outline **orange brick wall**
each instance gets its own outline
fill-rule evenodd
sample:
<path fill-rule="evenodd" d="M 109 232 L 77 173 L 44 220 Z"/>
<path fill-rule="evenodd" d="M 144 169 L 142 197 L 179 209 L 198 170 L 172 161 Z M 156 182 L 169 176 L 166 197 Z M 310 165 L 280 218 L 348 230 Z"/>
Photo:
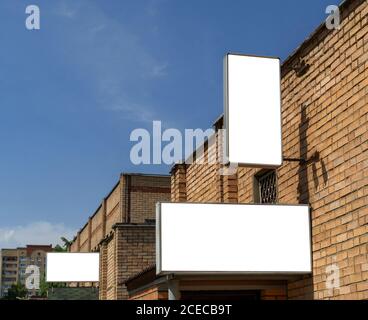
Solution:
<path fill-rule="evenodd" d="M 80 252 L 88 252 L 89 244 L 88 226 L 88 223 L 81 232 L 80 235 Z"/>
<path fill-rule="evenodd" d="M 155 208 L 157 202 L 161 202 L 170 201 L 171 192 L 170 185 L 170 178 L 165 176 L 166 177 L 150 176 L 131 176 L 130 195 L 130 212 L 131 210 L 130 219 L 130 223 L 144 223 L 146 219 L 155 219 Z"/>
<path fill-rule="evenodd" d="M 117 289 L 117 299 L 128 299 L 128 295 L 126 287 L 123 283 L 126 279 L 147 267 L 155 263 L 155 226 L 151 225 L 150 226 L 139 225 L 135 226 L 124 226 L 117 228 L 117 254 L 116 269 L 118 282 Z"/>
<path fill-rule="evenodd" d="M 186 199 L 190 202 L 201 202 L 205 201 L 214 202 L 221 202 L 222 198 L 221 181 L 221 177 L 218 173 L 220 166 L 216 164 L 203 165 L 203 163 L 209 163 L 209 158 L 211 161 L 211 155 L 217 156 L 218 140 L 217 138 L 215 143 L 211 143 L 209 147 L 205 143 L 205 148 L 206 152 L 199 156 L 194 158 L 194 162 L 192 165 L 188 165 L 186 169 Z M 198 183 L 199 180 L 202 183 Z"/>
<path fill-rule="evenodd" d="M 288 299 L 368 299 L 368 105 L 368 3 L 361 0 L 346 1 L 342 9 L 342 22 L 340 30 L 329 31 L 322 27 L 292 56 L 282 65 L 282 99 L 283 157 L 312 159 L 308 163 L 286 162 L 277 171 L 278 200 L 282 204 L 310 203 L 312 210 L 313 276 L 290 282 L 288 286 Z M 216 165 L 176 165 L 172 171 L 172 201 L 211 202 L 229 202 L 252 203 L 254 198 L 253 191 L 253 177 L 261 169 L 239 168 L 236 177 L 220 177 Z M 329 293 L 326 287 L 326 268 L 334 264 L 339 267 L 341 288 Z M 307 72 L 299 77 L 292 67 L 298 59 L 303 59 L 309 66 Z M 312 156 L 317 152 L 320 158 L 313 160 Z"/>
<path fill-rule="evenodd" d="M 91 251 L 100 252 L 100 276 L 99 291 L 100 299 L 118 299 L 127 298 L 125 287 L 117 283 L 121 280 L 121 274 L 118 274 L 118 263 L 125 268 L 125 275 L 130 274 L 131 270 L 135 272 L 139 271 L 145 267 L 148 262 L 154 263 L 154 253 L 151 252 L 154 245 L 154 231 L 149 242 L 142 234 L 142 244 L 137 243 L 133 249 L 127 245 L 122 246 L 119 241 L 124 242 L 124 235 L 117 240 L 114 225 L 123 223 L 132 224 L 143 223 L 148 219 L 155 219 L 155 204 L 159 201 L 170 201 L 171 191 L 170 176 L 130 174 L 122 174 L 118 183 L 107 197 L 104 198 L 101 204 L 82 230 L 77 234 L 70 247 L 70 252 L 87 252 Z M 129 250 L 130 258 L 125 258 L 125 250 Z M 79 283 L 80 286 L 90 286 L 92 283 Z M 147 245 L 149 249 L 146 253 L 142 251 Z M 145 227 L 136 229 L 144 233 Z M 140 241 L 139 235 L 134 234 L 135 237 Z M 147 226 L 154 230 L 154 225 Z M 120 259 L 123 259 L 124 263 L 120 264 Z"/>
<path fill-rule="evenodd" d="M 289 298 L 342 299 L 368 299 L 368 288 L 363 285 L 368 282 L 368 250 L 368 127 L 368 5 L 366 1 L 349 1 L 351 7 L 345 10 L 340 30 L 328 33 L 322 40 L 316 39 L 302 53 L 310 68 L 305 76 L 299 77 L 292 71 L 284 72 L 282 81 L 283 123 L 283 134 L 284 154 L 288 156 L 310 158 L 315 151 L 319 152 L 319 160 L 302 165 L 286 163 L 278 172 L 279 201 L 286 203 L 310 203 L 312 208 L 313 264 L 313 277 L 289 285 Z M 341 288 L 330 294 L 326 288 L 326 267 L 335 263 L 340 269 Z"/>
<path fill-rule="evenodd" d="M 165 291 L 160 291 L 159 288 L 155 287 L 153 288 L 151 288 L 138 293 L 130 296 L 129 299 L 130 300 L 168 300 L 168 295 L 167 290 Z"/>
<path fill-rule="evenodd" d="M 106 299 L 109 300 L 116 299 L 116 270 L 115 266 L 116 254 L 116 243 L 113 238 L 108 240 L 107 245 L 106 260 L 106 264 L 107 265 L 102 268 L 106 268 L 106 285 L 103 286 L 106 287 L 106 293 L 102 292 L 102 290 L 100 290 L 100 295 L 106 295 Z M 101 278 L 100 280 L 100 286 L 101 284 Z"/>
<path fill-rule="evenodd" d="M 123 221 L 122 212 L 122 206 L 121 199 L 122 195 L 121 195 L 123 188 L 122 184 L 124 183 L 122 178 L 121 180 L 120 178 L 120 182 L 112 192 L 106 199 L 106 234 L 107 234 L 111 231 L 112 227 L 115 223 L 121 222 Z"/>
<path fill-rule="evenodd" d="M 105 242 L 102 246 L 101 253 L 100 288 L 99 293 L 101 300 L 105 299 L 112 300 L 124 300 L 128 299 L 128 295 L 124 280 L 140 271 L 146 267 L 155 263 L 155 225 L 142 225 L 122 224 L 115 227 L 110 239 Z"/>
<path fill-rule="evenodd" d="M 171 193 L 171 185 L 169 176 L 159 175 L 131 174 L 122 174 L 118 183 L 104 200 L 89 220 L 85 227 L 77 234 L 70 247 L 70 252 L 79 252 L 98 251 L 100 242 L 112 232 L 113 226 L 117 223 L 129 222 L 130 223 L 144 223 L 146 219 L 155 219 L 155 206 L 157 202 L 170 201 Z"/>
<path fill-rule="evenodd" d="M 105 206 L 101 205 L 91 220 L 91 248 L 93 248 L 97 247 L 102 238 L 103 238 L 105 234 L 103 228 L 104 211 L 104 207 Z"/>
<path fill-rule="evenodd" d="M 108 266 L 107 262 L 108 256 L 107 257 L 108 252 L 107 247 L 107 242 L 105 241 L 100 247 L 100 271 L 99 280 L 100 278 L 99 287 L 99 299 L 102 300 L 106 300 L 107 298 L 107 284 Z"/>

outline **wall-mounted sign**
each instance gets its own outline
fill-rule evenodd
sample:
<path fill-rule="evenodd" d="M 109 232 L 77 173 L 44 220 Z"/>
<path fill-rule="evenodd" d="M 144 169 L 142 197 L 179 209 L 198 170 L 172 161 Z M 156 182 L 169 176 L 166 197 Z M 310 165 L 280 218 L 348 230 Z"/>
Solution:
<path fill-rule="evenodd" d="M 257 274 L 261 273 L 306 274 L 311 273 L 311 246 L 309 205 L 270 205 L 175 203 L 158 203 L 156 213 L 156 261 L 158 274 L 179 273 L 207 273 Z"/>
<path fill-rule="evenodd" d="M 99 282 L 99 253 L 47 253 L 46 270 L 46 282 Z"/>
<path fill-rule="evenodd" d="M 226 136 L 226 156 L 229 162 L 247 166 L 266 167 L 280 167 L 282 162 L 281 104 L 280 67 L 280 60 L 276 58 L 271 58 L 241 55 L 237 54 L 227 54 L 224 60 L 224 109 Z"/>

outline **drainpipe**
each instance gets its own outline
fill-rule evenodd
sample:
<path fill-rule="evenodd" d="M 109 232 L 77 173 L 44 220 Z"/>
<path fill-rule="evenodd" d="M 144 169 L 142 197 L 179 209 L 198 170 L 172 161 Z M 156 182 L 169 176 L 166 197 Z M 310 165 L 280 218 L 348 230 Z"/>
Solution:
<path fill-rule="evenodd" d="M 168 296 L 168 300 L 179 300 L 181 299 L 181 295 L 179 285 L 179 280 L 175 280 L 172 274 L 167 277 Z"/>

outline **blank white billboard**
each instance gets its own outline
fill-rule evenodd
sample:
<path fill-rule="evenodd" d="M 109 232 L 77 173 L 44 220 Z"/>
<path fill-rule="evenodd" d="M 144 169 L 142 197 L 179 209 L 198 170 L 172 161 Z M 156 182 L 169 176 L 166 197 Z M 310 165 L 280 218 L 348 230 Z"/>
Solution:
<path fill-rule="evenodd" d="M 226 156 L 229 162 L 241 165 L 260 167 L 278 167 L 282 165 L 281 105 L 280 64 L 279 58 L 271 58 L 241 55 L 237 54 L 227 54 L 224 60 L 224 108 L 226 136 Z"/>
<path fill-rule="evenodd" d="M 308 205 L 253 205 L 230 204 L 157 203 L 156 217 L 157 221 L 156 230 L 157 234 L 156 245 L 157 262 L 157 274 L 178 273 L 242 273 L 256 274 L 260 273 L 307 274 L 311 272 L 311 247 L 309 209 Z"/>
<path fill-rule="evenodd" d="M 47 253 L 46 278 L 46 282 L 99 282 L 99 253 Z"/>

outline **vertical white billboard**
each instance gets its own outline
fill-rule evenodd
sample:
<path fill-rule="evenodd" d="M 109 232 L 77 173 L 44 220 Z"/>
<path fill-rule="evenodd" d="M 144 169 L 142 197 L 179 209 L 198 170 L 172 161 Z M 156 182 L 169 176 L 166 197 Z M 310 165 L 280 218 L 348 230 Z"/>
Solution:
<path fill-rule="evenodd" d="M 276 58 L 271 58 L 232 54 L 226 54 L 224 61 L 224 109 L 226 136 L 226 157 L 230 163 L 249 166 L 275 168 L 282 165 L 282 144 L 281 121 L 281 97 L 280 74 L 280 60 Z"/>
<path fill-rule="evenodd" d="M 46 270 L 46 282 L 99 282 L 99 253 L 47 253 Z"/>
<path fill-rule="evenodd" d="M 312 271 L 309 205 L 256 205 L 234 204 L 168 203 L 157 204 L 156 228 L 157 236 L 156 251 L 157 257 L 156 261 L 158 274 L 179 273 L 238 273 L 257 274 L 261 273 L 276 274 L 308 274 Z"/>

